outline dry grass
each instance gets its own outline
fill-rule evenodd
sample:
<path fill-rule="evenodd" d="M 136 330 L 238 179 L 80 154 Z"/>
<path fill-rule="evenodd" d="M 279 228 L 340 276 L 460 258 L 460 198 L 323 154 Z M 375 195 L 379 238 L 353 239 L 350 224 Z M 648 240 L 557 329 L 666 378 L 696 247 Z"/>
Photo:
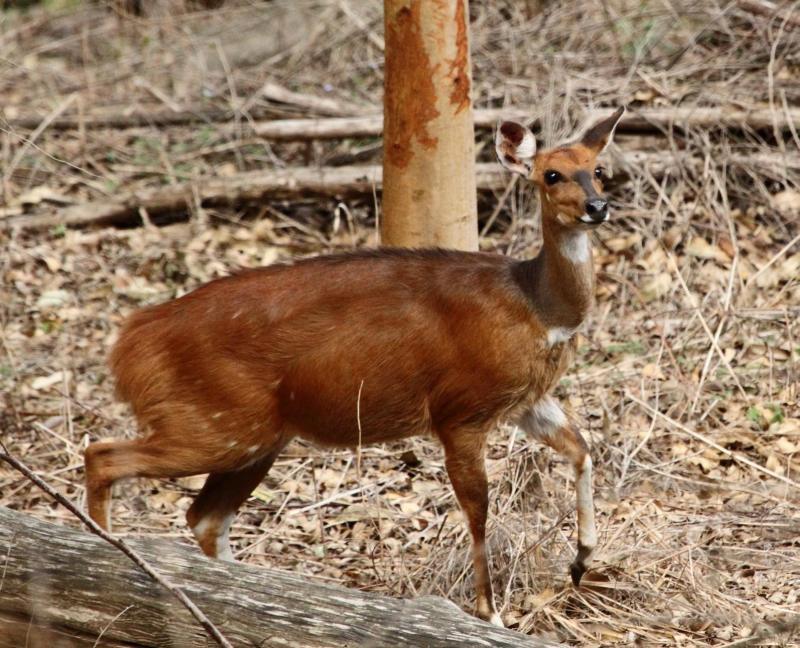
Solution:
<path fill-rule="evenodd" d="M 770 626 L 800 615 L 800 330 L 799 174 L 785 161 L 800 149 L 797 132 L 736 132 L 674 129 L 657 136 L 619 137 L 611 158 L 620 168 L 629 149 L 659 151 L 669 171 L 666 175 L 628 165 L 629 179 L 612 185 L 617 206 L 613 224 L 597 234 L 598 304 L 581 340 L 579 359 L 556 391 L 592 442 L 600 533 L 597 569 L 579 592 L 566 583 L 575 540 L 572 481 L 567 463 L 508 428 L 494 433 L 489 454 L 492 495 L 491 549 L 498 596 L 509 625 L 584 647 L 619 644 L 701 646 L 798 645 L 800 633 Z M 121 22 L 98 7 L 2 16 L 0 79 L 5 116 L 105 113 L 168 108 L 231 108 L 240 127 L 223 135 L 215 125 L 99 131 L 3 130 L 4 214 L 46 211 L 57 200 L 80 202 L 127 188 L 289 164 L 329 164 L 379 160 L 375 142 L 270 145 L 248 133 L 249 118 L 288 110 L 260 99 L 257 89 L 268 79 L 312 94 L 326 94 L 361 107 L 381 104 L 381 3 L 376 0 L 286 0 L 267 3 L 230 2 L 223 12 L 189 14 L 174 22 Z M 138 306 L 174 296 L 236 268 L 375 242 L 372 199 L 344 204 L 310 201 L 215 210 L 190 205 L 188 222 L 156 222 L 161 227 L 0 234 L 0 390 L 2 437 L 12 450 L 75 500 L 83 500 L 82 450 L 91 439 L 135 433 L 129 412 L 114 401 L 104 356 L 123 317 Z M 644 2 L 550 3 L 472 0 L 476 106 L 527 105 L 546 118 L 545 138 L 552 140 L 579 122 L 586 106 L 770 105 L 777 113 L 800 101 L 800 29 L 740 9 L 737 3 Z M 468 540 L 435 443 L 417 438 L 406 443 L 363 449 L 358 466 L 353 454 L 292 444 L 236 520 L 231 537 L 241 560 L 394 595 L 439 594 L 471 607 Z M 113 517 L 119 533 L 188 538 L 182 517 L 201 478 L 131 483 L 119 487 Z M 537 226 L 530 191 L 515 187 L 481 245 L 522 257 L 537 247 Z M 0 466 L 1 503 L 42 517 L 73 523 L 20 477 Z M 481 204 L 484 219 L 495 209 L 499 196 Z M 785 14 L 798 15 L 797 3 L 784 3 Z M 481 158 L 492 157 L 485 137 Z"/>

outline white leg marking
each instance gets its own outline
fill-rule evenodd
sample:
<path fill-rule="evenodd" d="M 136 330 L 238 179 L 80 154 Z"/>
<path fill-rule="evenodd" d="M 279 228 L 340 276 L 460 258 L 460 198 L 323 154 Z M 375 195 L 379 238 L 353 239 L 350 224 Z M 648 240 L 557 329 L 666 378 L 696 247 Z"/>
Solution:
<path fill-rule="evenodd" d="M 564 257 L 573 263 L 577 264 L 584 263 L 589 260 L 589 244 L 588 237 L 585 232 L 580 231 L 569 232 L 564 234 L 561 241 L 560 251 Z"/>
<path fill-rule="evenodd" d="M 500 616 L 497 612 L 494 612 L 491 616 L 489 622 L 493 625 L 497 626 L 498 627 L 505 627 L 503 622 Z"/>
<path fill-rule="evenodd" d="M 575 332 L 575 329 L 564 327 L 554 327 L 547 330 L 547 344 L 549 348 L 556 344 L 565 342 L 571 339 Z"/>
<path fill-rule="evenodd" d="M 518 420 L 517 425 L 528 434 L 540 439 L 551 437 L 568 423 L 567 418 L 554 398 L 548 395 L 539 400 L 535 405 L 523 413 Z"/>
<path fill-rule="evenodd" d="M 112 530 L 111 525 L 111 504 L 109 501 L 106 507 L 104 515 L 105 521 L 105 528 L 108 533 L 111 533 Z"/>
<path fill-rule="evenodd" d="M 230 514 L 224 518 L 219 527 L 219 532 L 216 540 L 217 558 L 225 561 L 234 562 L 235 560 L 231 550 L 229 536 L 230 528 L 234 515 Z"/>
<path fill-rule="evenodd" d="M 597 544 L 597 538 L 595 524 L 592 485 L 592 458 L 587 454 L 582 465 L 576 472 L 577 513 L 578 521 L 578 535 L 580 544 L 588 548 L 594 548 Z"/>
<path fill-rule="evenodd" d="M 212 516 L 204 517 L 195 525 L 191 529 L 197 540 L 201 541 L 208 532 L 212 526 L 216 527 L 217 533 L 215 541 L 216 557 L 218 559 L 232 562 L 235 561 L 230 547 L 229 536 L 230 525 L 235 514 L 230 514 L 219 521 Z"/>

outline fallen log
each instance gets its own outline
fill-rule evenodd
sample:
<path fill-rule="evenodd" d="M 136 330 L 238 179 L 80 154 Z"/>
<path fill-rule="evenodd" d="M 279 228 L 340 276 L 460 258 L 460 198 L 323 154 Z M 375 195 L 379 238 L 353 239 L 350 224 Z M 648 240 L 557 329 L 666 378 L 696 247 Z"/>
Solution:
<path fill-rule="evenodd" d="M 60 131 L 84 129 L 90 130 L 103 129 L 112 129 L 121 130 L 146 127 L 159 127 L 182 126 L 204 123 L 217 124 L 232 121 L 235 116 L 231 110 L 222 109 L 197 108 L 178 111 L 162 109 L 143 111 L 79 115 L 72 115 L 59 117 L 48 124 L 48 130 Z M 10 127 L 18 129 L 36 129 L 45 118 L 45 115 L 24 115 L 7 118 L 3 121 Z M 284 117 L 288 112 L 275 108 L 260 108 L 252 115 L 261 120 L 271 115 Z"/>
<path fill-rule="evenodd" d="M 433 596 L 402 600 L 316 582 L 307 577 L 205 558 L 192 548 L 157 538 L 130 540 L 130 544 L 171 581 L 185 589 L 235 646 L 304 646 L 341 648 L 345 646 L 440 647 L 451 646 L 546 647 L 554 644 L 493 626 L 469 615 L 447 600 Z M 208 637 L 185 609 L 113 547 L 91 534 L 55 525 L 0 507 L 0 555 L 3 561 L 0 595 L 0 648 L 14 648 L 25 645 L 108 646 L 134 648 L 173 646 L 208 646 Z"/>
<path fill-rule="evenodd" d="M 377 166 L 353 166 L 349 167 L 316 168 L 304 167 L 242 173 L 227 177 L 209 178 L 163 187 L 120 193 L 110 198 L 66 207 L 51 213 L 15 216 L 5 220 L 6 225 L 11 228 L 40 229 L 60 225 L 79 227 L 98 224 L 103 225 L 122 224 L 138 218 L 141 208 L 151 215 L 175 212 L 186 212 L 189 205 L 215 206 L 239 204 L 267 199 L 274 200 L 303 197 L 335 196 L 339 197 L 368 194 L 381 184 L 381 168 Z"/>
<path fill-rule="evenodd" d="M 61 225 L 78 228 L 94 225 L 121 225 L 139 219 L 142 208 L 150 215 L 187 212 L 189 207 L 198 203 L 203 207 L 226 206 L 261 201 L 321 197 L 343 198 L 380 192 L 382 185 L 382 168 L 376 165 L 319 168 L 293 167 L 277 170 L 247 172 L 225 177 L 205 178 L 164 187 L 152 188 L 120 193 L 109 198 L 65 207 L 50 212 L 14 215 L 0 220 L 0 227 L 11 229 L 39 230 Z M 627 152 L 619 158 L 614 182 L 620 182 L 636 173 L 648 173 L 657 178 L 687 170 L 702 172 L 703 159 L 682 153 Z M 728 167 L 752 167 L 769 176 L 778 179 L 785 178 L 789 171 L 800 170 L 800 155 L 730 155 L 726 160 Z M 476 184 L 479 192 L 502 191 L 512 178 L 497 163 L 478 163 L 476 167 Z"/>
<path fill-rule="evenodd" d="M 617 133 L 660 133 L 674 129 L 680 131 L 695 129 L 723 129 L 741 131 L 772 130 L 800 130 L 800 108 L 794 107 L 773 111 L 768 107 L 760 106 L 749 109 L 726 107 L 688 107 L 631 109 L 623 116 L 617 128 Z M 262 138 L 277 141 L 297 141 L 375 137 L 382 135 L 383 119 L 381 114 L 359 116 L 262 120 L 242 123 L 242 129 L 251 124 L 253 133 Z M 49 130 L 56 130 L 183 125 L 200 122 L 229 122 L 232 118 L 231 111 L 212 111 L 160 112 L 78 117 L 60 117 L 48 125 Z M 533 118 L 538 112 L 535 107 L 525 108 L 510 106 L 505 108 L 479 109 L 474 111 L 475 127 L 479 129 L 494 129 L 499 119 L 512 119 L 531 123 L 534 129 L 539 127 L 539 120 Z M 36 128 L 46 116 L 30 116 L 8 119 L 9 126 L 29 129 Z M 609 109 L 586 110 L 585 121 L 589 122 L 607 116 Z M 233 126 L 227 124 L 220 129 L 222 133 L 233 132 Z"/>
<path fill-rule="evenodd" d="M 790 108 L 786 111 L 771 111 L 768 107 L 749 110 L 727 108 L 679 107 L 681 108 L 628 110 L 617 126 L 617 133 L 631 133 L 664 132 L 672 130 L 682 131 L 696 129 L 762 130 L 776 128 L 780 130 L 800 129 L 800 108 Z M 383 115 L 311 119 L 291 119 L 253 122 L 252 126 L 254 133 L 260 137 L 275 141 L 293 141 L 374 137 L 381 136 L 383 128 Z M 524 110 L 517 107 L 475 110 L 474 121 L 476 129 L 494 129 L 500 119 L 530 122 L 534 110 Z M 585 122 L 591 122 L 606 116 L 609 109 L 594 109 L 586 112 Z M 534 119 L 531 125 L 534 129 L 540 126 L 539 119 Z"/>

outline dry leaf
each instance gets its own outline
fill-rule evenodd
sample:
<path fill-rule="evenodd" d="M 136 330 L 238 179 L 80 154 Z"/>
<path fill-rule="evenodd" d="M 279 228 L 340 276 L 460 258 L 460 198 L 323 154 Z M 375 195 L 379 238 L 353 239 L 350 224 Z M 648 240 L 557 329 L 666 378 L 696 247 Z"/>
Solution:
<path fill-rule="evenodd" d="M 31 383 L 31 387 L 37 391 L 42 391 L 48 389 L 53 386 L 62 384 L 65 381 L 69 381 L 71 377 L 71 372 L 67 371 L 58 371 L 46 376 L 41 377 L 34 379 Z"/>
<path fill-rule="evenodd" d="M 720 247 L 711 244 L 701 237 L 694 237 L 685 248 L 686 253 L 697 258 L 708 259 L 714 260 L 724 264 L 728 263 L 730 258 Z"/>
<path fill-rule="evenodd" d="M 643 377 L 653 378 L 661 380 L 665 379 L 665 376 L 660 366 L 653 363 L 648 363 L 642 367 L 641 373 Z"/>
<path fill-rule="evenodd" d="M 796 213 L 800 211 L 800 191 L 793 189 L 788 189 L 777 193 L 772 196 L 773 207 L 782 214 Z"/>
<path fill-rule="evenodd" d="M 36 307 L 40 310 L 58 309 L 69 301 L 71 297 L 71 293 L 62 289 L 44 291 L 37 300 L 36 303 Z"/>
<path fill-rule="evenodd" d="M 645 282 L 641 289 L 641 293 L 644 300 L 649 302 L 662 297 L 668 293 L 672 285 L 672 275 L 667 272 L 661 272 Z"/>

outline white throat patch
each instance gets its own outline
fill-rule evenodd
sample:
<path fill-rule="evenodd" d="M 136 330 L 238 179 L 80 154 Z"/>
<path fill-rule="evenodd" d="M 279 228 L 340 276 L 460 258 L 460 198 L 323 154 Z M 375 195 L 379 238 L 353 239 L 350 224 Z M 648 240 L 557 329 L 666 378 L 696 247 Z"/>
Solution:
<path fill-rule="evenodd" d="M 586 233 L 582 231 L 565 233 L 561 240 L 560 251 L 563 256 L 574 264 L 580 264 L 588 261 L 590 254 L 588 237 Z"/>

